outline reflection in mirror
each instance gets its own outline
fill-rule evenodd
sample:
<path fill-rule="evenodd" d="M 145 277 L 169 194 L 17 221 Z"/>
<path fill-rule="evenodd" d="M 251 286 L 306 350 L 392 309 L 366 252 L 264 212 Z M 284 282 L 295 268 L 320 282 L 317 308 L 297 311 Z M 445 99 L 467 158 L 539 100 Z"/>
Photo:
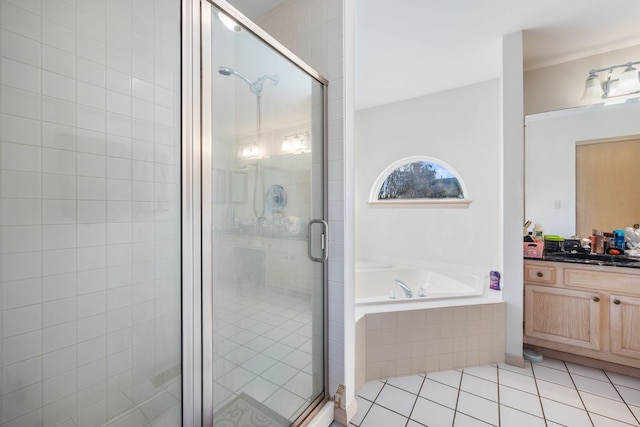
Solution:
<path fill-rule="evenodd" d="M 525 120 L 525 219 L 543 225 L 546 233 L 568 237 L 574 235 L 587 236 L 594 227 L 608 232 L 614 227 L 623 229 L 640 221 L 640 212 L 625 202 L 632 198 L 637 198 L 638 186 L 633 190 L 625 189 L 620 185 L 625 179 L 621 170 L 622 163 L 618 161 L 618 166 L 607 168 L 609 183 L 604 183 L 603 178 L 597 180 L 611 198 L 607 200 L 597 195 L 593 183 L 583 183 L 576 172 L 576 147 L 583 141 L 625 140 L 636 139 L 640 133 L 640 102 L 636 100 L 622 104 L 605 106 L 600 105 L 529 115 Z M 584 224 L 577 228 L 576 217 L 582 218 L 587 211 L 594 211 L 596 205 L 605 206 L 600 212 L 626 214 L 613 222 L 598 215 L 584 219 Z M 587 201 L 583 206 L 576 205 L 577 191 L 576 180 L 581 180 L 578 185 Z M 615 152 L 610 155 L 619 161 L 624 154 L 613 148 Z M 640 175 L 636 167 L 626 167 L 634 177 Z M 596 172 L 587 167 L 589 176 Z"/>
<path fill-rule="evenodd" d="M 640 172 L 638 168 L 638 159 L 640 159 L 640 139 L 636 138 L 628 139 L 619 140 L 605 140 L 587 141 L 577 144 L 576 149 L 576 231 L 577 235 L 584 236 L 590 235 L 593 229 L 608 231 L 623 229 L 640 221 L 640 199 L 637 195 L 640 188 Z"/>
<path fill-rule="evenodd" d="M 230 184 L 231 202 L 234 203 L 247 203 L 247 174 L 240 172 L 231 172 L 231 180 Z"/>

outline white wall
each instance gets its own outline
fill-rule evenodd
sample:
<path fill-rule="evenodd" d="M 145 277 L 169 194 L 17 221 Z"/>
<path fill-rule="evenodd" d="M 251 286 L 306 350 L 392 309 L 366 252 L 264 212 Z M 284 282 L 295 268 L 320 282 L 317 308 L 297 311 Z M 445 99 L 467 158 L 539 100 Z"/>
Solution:
<path fill-rule="evenodd" d="M 640 134 L 640 103 L 636 101 L 624 104 L 565 110 L 528 116 L 526 122 L 525 167 L 525 217 L 536 223 L 541 223 L 545 228 L 546 233 L 569 237 L 575 234 L 576 207 L 575 202 L 575 142 L 579 141 Z M 561 207 L 556 210 L 553 206 L 553 200 L 559 200 Z"/>
<path fill-rule="evenodd" d="M 0 424 L 4 426 L 55 425 L 100 425 L 117 417 L 123 425 L 140 425 L 168 410 L 167 426 L 180 424 L 180 370 L 181 356 L 180 301 L 180 2 L 176 1 L 2 0 L 0 4 L 1 32 L 0 220 L 1 236 Z M 142 403 L 163 401 L 154 409 Z"/>
<path fill-rule="evenodd" d="M 500 264 L 500 89 L 498 80 L 478 84 L 356 112 L 356 259 L 388 258 L 470 265 L 497 269 Z M 430 156 L 444 161 L 457 171 L 466 185 L 471 203 L 468 209 L 459 209 L 419 207 L 382 207 L 369 205 L 368 199 L 371 188 L 378 175 L 389 165 L 399 159 L 415 155 Z"/>

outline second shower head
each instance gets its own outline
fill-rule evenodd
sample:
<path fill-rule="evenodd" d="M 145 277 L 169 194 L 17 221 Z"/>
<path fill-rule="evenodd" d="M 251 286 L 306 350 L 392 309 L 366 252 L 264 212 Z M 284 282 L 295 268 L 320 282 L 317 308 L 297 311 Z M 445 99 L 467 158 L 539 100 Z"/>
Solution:
<path fill-rule="evenodd" d="M 220 74 L 225 76 L 234 75 L 245 81 L 247 84 L 251 85 L 252 81 L 247 78 L 246 76 L 239 72 L 231 68 L 222 66 L 217 69 Z"/>
<path fill-rule="evenodd" d="M 232 68 L 222 66 L 218 68 L 218 72 L 222 75 L 226 76 L 233 75 L 239 78 L 249 85 L 249 90 L 257 96 L 261 96 L 263 90 L 264 80 L 271 80 L 275 86 L 279 81 L 279 76 L 276 74 L 271 74 L 273 75 L 266 74 L 259 78 L 254 81 L 252 81 L 243 74 Z"/>

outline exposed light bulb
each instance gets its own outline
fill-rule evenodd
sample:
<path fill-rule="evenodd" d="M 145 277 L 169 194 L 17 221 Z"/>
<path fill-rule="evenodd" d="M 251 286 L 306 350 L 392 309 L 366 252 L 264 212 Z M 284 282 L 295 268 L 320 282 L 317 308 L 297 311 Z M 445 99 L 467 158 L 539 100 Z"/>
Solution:
<path fill-rule="evenodd" d="M 218 13 L 218 17 L 222 24 L 231 31 L 235 32 L 239 32 L 242 31 L 242 27 L 234 20 L 222 12 L 220 10 Z"/>
<path fill-rule="evenodd" d="M 598 75 L 591 71 L 585 83 L 585 87 L 582 99 L 584 101 L 592 101 L 601 100 L 604 93 L 600 79 Z"/>
<path fill-rule="evenodd" d="M 638 71 L 636 68 L 629 64 L 620 76 L 615 92 L 612 92 L 613 95 L 621 95 L 630 94 L 635 92 L 640 91 L 640 83 Z"/>

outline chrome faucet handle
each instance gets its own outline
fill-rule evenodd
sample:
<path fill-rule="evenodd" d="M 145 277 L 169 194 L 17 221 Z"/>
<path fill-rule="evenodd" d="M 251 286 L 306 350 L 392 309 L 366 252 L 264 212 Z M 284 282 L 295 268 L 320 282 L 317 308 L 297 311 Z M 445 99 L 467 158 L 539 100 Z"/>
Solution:
<path fill-rule="evenodd" d="M 395 281 L 397 285 L 401 287 L 405 294 L 407 298 L 411 298 L 413 297 L 413 293 L 409 286 L 407 285 L 402 281 L 398 279 L 395 280 Z"/>

